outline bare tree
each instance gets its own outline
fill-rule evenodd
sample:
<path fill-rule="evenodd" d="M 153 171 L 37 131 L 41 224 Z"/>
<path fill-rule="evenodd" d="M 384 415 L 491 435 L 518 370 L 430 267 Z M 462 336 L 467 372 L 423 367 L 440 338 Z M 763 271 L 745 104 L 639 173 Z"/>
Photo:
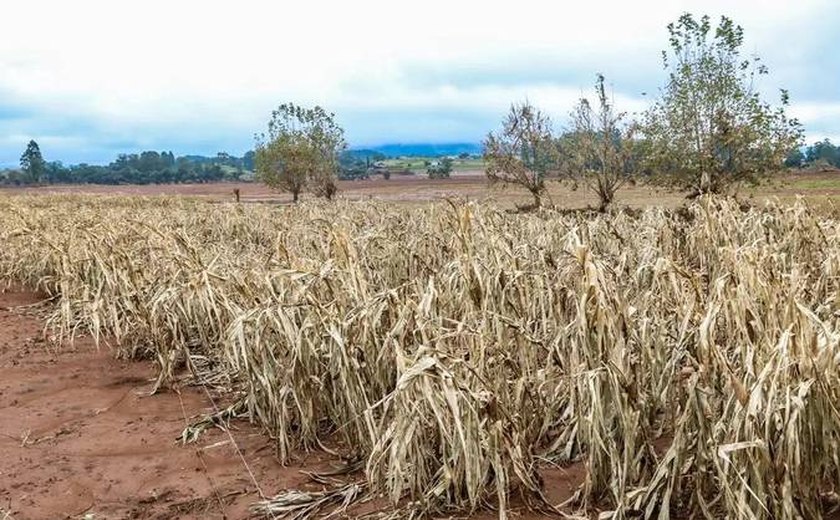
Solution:
<path fill-rule="evenodd" d="M 487 178 L 493 183 L 512 184 L 522 186 L 530 192 L 534 200 L 534 207 L 540 207 L 546 191 L 545 181 L 546 177 L 558 171 L 558 149 L 552 133 L 552 124 L 550 118 L 538 109 L 527 102 L 513 105 L 503 123 L 502 129 L 497 133 L 489 133 L 483 144 Z"/>
<path fill-rule="evenodd" d="M 634 127 L 624 122 L 626 114 L 622 112 L 616 112 L 607 97 L 604 84 L 604 77 L 598 74 L 596 82 L 597 109 L 593 109 L 588 99 L 582 98 L 572 114 L 573 131 L 566 141 L 568 145 L 570 173 L 598 196 L 599 202 L 599 211 L 604 211 L 614 202 L 617 191 L 634 175 Z"/>

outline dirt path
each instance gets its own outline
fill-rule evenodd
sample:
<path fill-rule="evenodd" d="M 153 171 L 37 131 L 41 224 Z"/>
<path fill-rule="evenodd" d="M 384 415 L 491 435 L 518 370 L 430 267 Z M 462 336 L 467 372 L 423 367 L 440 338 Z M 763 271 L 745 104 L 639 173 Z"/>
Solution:
<path fill-rule="evenodd" d="M 98 351 L 85 339 L 53 355 L 41 339 L 42 321 L 21 307 L 39 301 L 32 292 L 13 291 L 0 294 L 0 519 L 40 519 L 77 518 L 92 514 L 96 518 L 246 518 L 248 506 L 259 499 L 255 486 L 227 434 L 217 429 L 204 434 L 196 445 L 180 446 L 175 440 L 185 426 L 185 418 L 208 411 L 208 398 L 201 389 L 191 388 L 148 396 L 153 369 L 151 363 L 116 361 L 106 349 Z M 307 477 L 300 473 L 301 467 L 282 467 L 275 461 L 268 439 L 250 426 L 244 424 L 232 433 L 264 493 L 273 494 L 285 488 L 308 488 Z M 309 471 L 328 464 L 316 453 L 303 462 Z"/>

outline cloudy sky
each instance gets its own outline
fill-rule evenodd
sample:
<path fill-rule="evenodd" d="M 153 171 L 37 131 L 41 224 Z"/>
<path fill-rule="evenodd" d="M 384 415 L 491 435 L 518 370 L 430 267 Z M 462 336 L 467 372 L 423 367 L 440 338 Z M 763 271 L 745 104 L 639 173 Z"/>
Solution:
<path fill-rule="evenodd" d="M 779 86 L 791 90 L 793 114 L 803 121 L 809 141 L 828 137 L 840 143 L 840 4 L 835 0 L 702 0 L 492 1 L 426 0 L 422 2 L 361 0 L 328 2 L 319 0 L 271 1 L 154 0 L 130 1 L 3 0 L 0 16 L 0 166 L 16 165 L 28 139 L 37 139 L 48 161 L 106 163 L 118 153 L 155 149 L 173 150 L 176 154 L 228 152 L 240 154 L 252 146 L 254 133 L 262 130 L 273 107 L 285 101 L 323 105 L 336 113 L 352 145 L 427 142 L 477 142 L 497 124 L 511 102 L 527 98 L 552 114 L 560 125 L 577 98 L 590 91 L 597 71 L 606 75 L 620 109 L 639 111 L 664 80 L 659 52 L 667 46 L 666 24 L 685 12 L 729 15 L 746 28 L 746 51 L 760 54 L 772 72 L 760 87 L 775 98 Z"/>

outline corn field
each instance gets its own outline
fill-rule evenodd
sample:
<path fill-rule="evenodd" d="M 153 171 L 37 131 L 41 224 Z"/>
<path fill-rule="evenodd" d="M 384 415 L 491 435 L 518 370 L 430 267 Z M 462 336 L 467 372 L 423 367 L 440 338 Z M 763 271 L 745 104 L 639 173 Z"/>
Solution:
<path fill-rule="evenodd" d="M 840 501 L 840 217 L 829 211 L 813 212 L 803 203 L 743 208 L 732 201 L 702 200 L 677 211 L 658 208 L 602 215 L 550 211 L 514 215 L 487 205 L 450 201 L 409 208 L 373 202 L 285 206 L 214 204 L 178 199 L 55 197 L 0 197 L 0 279 L 19 281 L 56 297 L 46 334 L 60 344 L 88 334 L 123 358 L 148 358 L 156 362 L 158 391 L 192 376 L 229 390 L 229 398 L 271 436 L 281 462 L 333 440 L 363 471 L 359 486 L 346 489 L 347 501 L 361 494 L 383 495 L 392 505 L 381 517 L 412 518 L 495 507 L 503 520 L 514 498 L 548 512 L 605 518 L 822 518 Z M 574 497 L 564 504 L 549 504 L 540 471 L 547 465 L 584 465 L 586 475 Z M 282 499 L 258 506 L 282 518 Z"/>

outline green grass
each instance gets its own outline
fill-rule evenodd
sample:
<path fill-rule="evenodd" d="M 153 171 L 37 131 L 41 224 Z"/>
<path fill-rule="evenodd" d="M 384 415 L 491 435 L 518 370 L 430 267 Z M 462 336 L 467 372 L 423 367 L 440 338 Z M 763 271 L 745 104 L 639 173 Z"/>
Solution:
<path fill-rule="evenodd" d="M 796 179 L 785 184 L 792 189 L 812 190 L 817 189 L 840 189 L 840 174 L 835 178 L 810 178 Z"/>
<path fill-rule="evenodd" d="M 438 157 L 404 157 L 402 158 L 389 159 L 383 162 L 390 168 L 399 169 L 408 169 L 417 172 L 426 172 L 426 161 L 430 162 L 442 159 Z M 471 159 L 455 159 L 453 162 L 453 170 L 479 170 L 484 168 L 484 163 L 482 159 Z"/>

